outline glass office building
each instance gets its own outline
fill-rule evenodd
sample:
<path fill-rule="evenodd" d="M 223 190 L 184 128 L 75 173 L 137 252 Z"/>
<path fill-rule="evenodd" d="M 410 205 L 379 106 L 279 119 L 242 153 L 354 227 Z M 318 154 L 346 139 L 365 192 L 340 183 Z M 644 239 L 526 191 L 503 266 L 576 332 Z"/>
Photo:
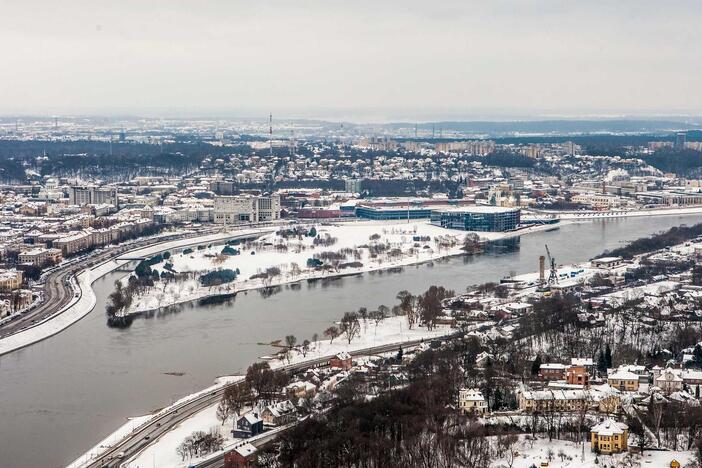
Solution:
<path fill-rule="evenodd" d="M 456 208 L 441 210 L 432 210 L 431 215 L 431 223 L 449 229 L 458 229 L 468 231 L 499 232 L 508 231 L 516 229 L 520 222 L 520 209 L 516 208 L 508 208 L 488 206 L 474 206 L 476 207 Z"/>

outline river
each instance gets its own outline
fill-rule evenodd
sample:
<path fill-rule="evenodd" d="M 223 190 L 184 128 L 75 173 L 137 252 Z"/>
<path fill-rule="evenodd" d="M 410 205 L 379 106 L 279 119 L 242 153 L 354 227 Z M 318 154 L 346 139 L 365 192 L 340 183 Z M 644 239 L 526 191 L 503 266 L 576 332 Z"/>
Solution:
<path fill-rule="evenodd" d="M 702 215 L 681 216 L 626 218 L 565 225 L 555 231 L 530 234 L 521 238 L 517 243 L 476 257 L 456 257 L 429 265 L 408 266 L 400 273 L 372 273 L 311 284 L 303 283 L 299 290 L 284 286 L 278 293 L 266 298 L 256 291 L 241 294 L 229 304 L 187 307 L 181 312 L 163 317 L 136 320 L 128 330 L 107 328 L 103 304 L 113 284 L 123 273 L 113 273 L 95 282 L 97 305 L 95 310 L 72 327 L 49 339 L 0 358 L 0 466 L 19 468 L 64 466 L 125 422 L 125 417 L 144 414 L 169 404 L 178 398 L 210 385 L 216 376 L 242 373 L 251 362 L 270 351 L 269 347 L 256 344 L 295 334 L 300 341 L 322 331 L 345 312 L 363 306 L 394 305 L 396 292 L 406 289 L 419 294 L 435 283 L 461 292 L 469 285 L 498 280 L 511 272 L 524 273 L 536 270 L 546 242 L 559 264 L 583 261 L 630 240 L 678 225 L 702 222 Z M 166 373 L 185 373 L 179 376 Z"/>

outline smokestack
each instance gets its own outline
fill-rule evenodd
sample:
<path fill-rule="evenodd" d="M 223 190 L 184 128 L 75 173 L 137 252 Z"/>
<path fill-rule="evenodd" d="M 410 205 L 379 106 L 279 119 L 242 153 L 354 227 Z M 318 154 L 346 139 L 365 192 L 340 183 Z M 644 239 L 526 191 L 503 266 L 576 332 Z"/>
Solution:
<path fill-rule="evenodd" d="M 539 283 L 543 283 L 545 279 L 545 258 L 543 255 L 539 257 Z"/>

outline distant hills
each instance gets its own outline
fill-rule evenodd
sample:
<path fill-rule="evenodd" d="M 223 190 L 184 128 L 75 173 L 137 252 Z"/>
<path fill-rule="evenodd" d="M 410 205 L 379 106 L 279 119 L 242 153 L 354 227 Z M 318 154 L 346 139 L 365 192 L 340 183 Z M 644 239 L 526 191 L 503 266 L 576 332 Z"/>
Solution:
<path fill-rule="evenodd" d="M 425 132 L 434 130 L 438 136 L 439 131 L 457 132 L 465 134 L 503 135 L 526 134 L 549 134 L 553 135 L 607 133 L 626 133 L 630 134 L 651 133 L 666 133 L 674 131 L 696 129 L 702 128 L 702 119 L 694 118 L 687 122 L 670 120 L 622 119 L 572 120 L 505 121 L 446 121 L 422 123 L 417 124 L 417 130 Z M 388 125 L 394 129 L 406 128 L 413 124 L 405 123 L 393 123 Z"/>

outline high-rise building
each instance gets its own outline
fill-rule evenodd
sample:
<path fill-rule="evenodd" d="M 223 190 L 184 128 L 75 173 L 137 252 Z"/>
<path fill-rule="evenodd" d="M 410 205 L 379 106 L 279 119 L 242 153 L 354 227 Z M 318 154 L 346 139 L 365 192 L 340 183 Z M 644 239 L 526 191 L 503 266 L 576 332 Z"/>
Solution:
<path fill-rule="evenodd" d="M 73 186 L 69 188 L 69 204 L 82 206 L 92 204 L 108 204 L 118 206 L 117 188 L 89 186 Z"/>
<path fill-rule="evenodd" d="M 685 147 L 686 139 L 686 133 L 684 132 L 678 132 L 676 135 L 674 147 L 677 149 L 681 149 Z"/>
<path fill-rule="evenodd" d="M 362 180 L 358 179 L 348 179 L 346 180 L 345 181 L 345 191 L 349 193 L 359 193 L 359 195 L 362 191 Z"/>

